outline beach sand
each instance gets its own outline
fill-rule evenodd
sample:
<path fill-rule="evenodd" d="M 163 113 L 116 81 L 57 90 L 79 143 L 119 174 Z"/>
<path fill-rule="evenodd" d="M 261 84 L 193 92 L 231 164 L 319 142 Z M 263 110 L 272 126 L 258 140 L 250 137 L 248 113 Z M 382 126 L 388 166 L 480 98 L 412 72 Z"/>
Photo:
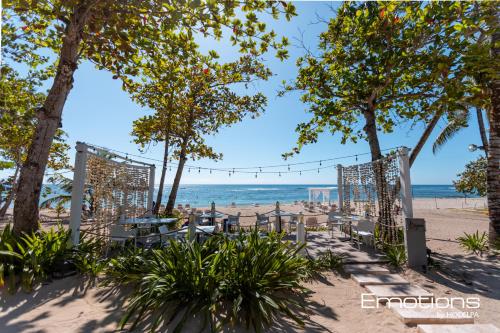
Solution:
<path fill-rule="evenodd" d="M 444 199 L 414 199 L 414 216 L 424 218 L 426 222 L 427 245 L 433 252 L 433 257 L 442 267 L 438 270 L 432 270 L 425 274 L 408 269 L 402 274 L 411 282 L 418 285 L 440 297 L 455 297 L 459 296 L 480 297 L 481 305 L 476 323 L 491 323 L 500 327 L 500 317 L 497 312 L 500 307 L 500 263 L 498 257 L 487 257 L 481 258 L 466 254 L 455 240 L 465 232 L 488 231 L 488 219 L 484 209 L 485 199 Z M 80 278 L 71 277 L 40 286 L 35 292 L 28 294 L 21 292 L 10 297 L 3 290 L 0 296 L 0 333 L 26 332 L 110 332 L 115 330 L 118 321 L 123 313 L 121 308 L 122 302 L 117 294 L 105 299 L 106 289 L 87 284 Z M 309 301 L 313 310 L 304 328 L 296 328 L 291 325 L 280 325 L 280 331 L 333 332 L 343 333 L 370 332 L 416 332 L 416 327 L 407 327 L 387 308 L 371 309 L 361 309 L 360 294 L 367 291 L 348 278 L 328 273 L 326 279 L 308 284 L 313 293 Z M 257 207 L 217 207 L 217 210 L 232 214 L 239 212 L 243 215 L 253 215 L 274 209 L 273 204 Z M 283 210 L 294 212 L 305 211 L 301 205 L 280 205 Z M 256 217 L 242 218 L 242 225 L 252 225 Z"/>

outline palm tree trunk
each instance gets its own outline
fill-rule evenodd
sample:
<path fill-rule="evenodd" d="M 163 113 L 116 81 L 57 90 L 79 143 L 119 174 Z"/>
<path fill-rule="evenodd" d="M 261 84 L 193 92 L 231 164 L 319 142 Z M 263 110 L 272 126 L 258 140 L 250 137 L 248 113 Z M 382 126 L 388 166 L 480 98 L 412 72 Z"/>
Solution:
<path fill-rule="evenodd" d="M 8 195 L 7 194 L 6 200 L 4 204 L 5 205 L 0 208 L 0 219 L 2 219 L 5 215 L 15 196 L 17 189 L 17 181 L 19 170 L 20 169 L 18 164 L 16 162 L 16 166 L 15 170 L 11 184 L 11 189 Z"/>
<path fill-rule="evenodd" d="M 483 117 L 482 110 L 481 108 L 476 107 L 476 112 L 478 124 L 479 129 L 483 147 L 486 154 L 487 156 L 488 148 L 488 141 Z"/>
<path fill-rule="evenodd" d="M 174 207 L 179 186 L 183 171 L 184 166 L 187 159 L 186 157 L 186 153 L 187 139 L 182 144 L 181 150 L 179 158 L 179 162 L 174 180 L 172 187 L 166 207 L 165 212 L 166 215 L 172 215 Z"/>
<path fill-rule="evenodd" d="M 427 141 L 430 135 L 436 126 L 440 119 L 443 113 L 440 109 L 434 115 L 433 117 L 425 129 L 418 142 L 413 149 L 410 155 L 409 160 L 410 167 L 411 167 L 422 149 Z"/>
<path fill-rule="evenodd" d="M 37 111 L 38 120 L 32 141 L 28 151 L 26 159 L 21 169 L 17 193 L 14 208 L 14 225 L 13 230 L 17 234 L 24 232 L 30 233 L 38 228 L 39 201 L 44 174 L 48 159 L 50 148 L 57 130 L 61 125 L 62 112 L 68 95 L 73 85 L 73 76 L 77 66 L 80 45 L 82 41 L 82 32 L 87 20 L 89 8 L 84 6 L 79 6 L 74 11 L 66 28 L 65 34 L 62 40 L 62 45 L 59 56 L 59 62 L 53 83 L 42 108 Z"/>
<path fill-rule="evenodd" d="M 168 134 L 165 141 L 164 155 L 163 159 L 163 163 L 160 181 L 157 197 L 155 207 L 153 207 L 153 214 L 157 215 L 159 213 L 159 209 L 161 205 L 161 201 L 163 196 L 163 192 L 166 173 L 167 169 L 167 165 L 169 152 L 169 146 L 170 142 Z"/>
<path fill-rule="evenodd" d="M 487 196 L 490 222 L 489 227 L 489 240 L 491 244 L 497 242 L 500 236 L 500 79 L 497 77 L 490 82 L 491 96 L 491 105 L 492 107 L 490 116 L 489 141 L 487 175 Z M 498 46 L 500 42 L 500 32 L 497 31 L 492 35 L 491 60 L 496 62 L 500 57 L 500 47 Z"/>

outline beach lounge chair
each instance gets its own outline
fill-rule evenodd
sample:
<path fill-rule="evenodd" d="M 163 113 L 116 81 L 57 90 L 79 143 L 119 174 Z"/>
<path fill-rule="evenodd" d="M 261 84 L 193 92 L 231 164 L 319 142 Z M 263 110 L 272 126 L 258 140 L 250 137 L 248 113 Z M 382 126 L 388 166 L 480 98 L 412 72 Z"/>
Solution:
<path fill-rule="evenodd" d="M 257 217 L 256 224 L 256 228 L 260 229 L 262 226 L 266 226 L 265 227 L 268 232 L 270 228 L 270 224 L 269 217 L 263 214 L 256 213 L 256 219 Z"/>
<path fill-rule="evenodd" d="M 239 211 L 237 215 L 228 215 L 227 221 L 226 224 L 226 233 L 227 231 L 228 233 L 232 226 L 236 226 L 237 231 L 239 232 L 240 230 L 240 217 L 241 213 Z"/>

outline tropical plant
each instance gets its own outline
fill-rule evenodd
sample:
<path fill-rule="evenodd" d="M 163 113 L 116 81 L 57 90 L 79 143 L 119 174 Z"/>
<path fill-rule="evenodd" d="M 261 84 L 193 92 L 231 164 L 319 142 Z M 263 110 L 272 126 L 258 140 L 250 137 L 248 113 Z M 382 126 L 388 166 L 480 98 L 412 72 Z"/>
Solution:
<path fill-rule="evenodd" d="M 69 259 L 71 262 L 81 274 L 92 277 L 96 277 L 103 271 L 106 266 L 108 261 L 103 255 L 105 247 L 105 244 L 102 238 L 92 236 L 85 231 L 80 233 L 80 240 L 78 245 L 72 248 L 71 255 Z"/>
<path fill-rule="evenodd" d="M 31 291 L 36 284 L 45 280 L 56 269 L 56 264 L 64 260 L 70 254 L 68 245 L 69 237 L 69 232 L 65 230 L 62 226 L 58 226 L 57 230 L 51 229 L 48 231 L 41 230 L 36 233 L 26 234 L 20 236 L 14 235 L 11 228 L 8 224 L 0 236 L 0 251 L 5 251 L 0 253 L 0 266 L 4 267 L 0 270 L 5 272 L 4 268 L 8 267 L 6 272 L 9 276 L 9 288 L 13 293 L 17 288 L 17 284 L 18 280 L 25 291 Z"/>
<path fill-rule="evenodd" d="M 325 252 L 321 252 L 317 257 L 309 257 L 309 270 L 308 274 L 309 279 L 315 279 L 322 275 L 322 273 L 326 271 L 330 271 L 341 272 L 343 268 L 345 256 L 341 254 L 336 254 L 328 248 Z"/>
<path fill-rule="evenodd" d="M 457 191 L 458 192 L 466 194 L 476 194 L 480 196 L 485 196 L 487 193 L 487 158 L 483 157 L 479 157 L 477 160 L 467 163 L 463 172 L 458 174 L 459 179 L 456 181 L 452 181 Z"/>
<path fill-rule="evenodd" d="M 204 327 L 208 325 L 211 330 L 219 330 L 225 325 L 244 325 L 258 331 L 271 325 L 278 315 L 285 315 L 302 324 L 301 318 L 293 310 L 303 308 L 306 289 L 300 284 L 308 275 L 308 260 L 298 254 L 301 248 L 288 242 L 284 242 L 281 235 L 274 233 L 262 238 L 256 230 L 249 234 L 241 234 L 235 239 L 218 236 L 211 237 L 202 244 L 172 240 L 169 245 L 162 249 L 130 251 L 110 260 L 106 272 L 106 284 L 116 285 L 127 284 L 136 286 L 126 303 L 127 311 L 121 322 L 121 328 L 131 322 L 130 330 L 139 325 L 146 317 L 151 319 L 153 332 L 163 325 L 169 325 L 177 318 L 178 322 L 175 329 L 179 331 L 183 328 L 188 317 L 195 315 L 200 316 Z"/>
<path fill-rule="evenodd" d="M 458 237 L 457 240 L 463 248 L 467 251 L 474 253 L 474 254 L 482 256 L 484 252 L 488 249 L 488 238 L 486 232 L 483 232 L 480 236 L 478 231 L 474 232 L 476 233 L 470 234 L 464 233 L 464 236 Z"/>
<path fill-rule="evenodd" d="M 401 245 L 396 245 L 394 246 L 390 246 L 386 249 L 385 254 L 385 255 L 388 260 L 390 265 L 396 268 L 400 268 L 405 264 L 407 260 L 405 246 Z"/>

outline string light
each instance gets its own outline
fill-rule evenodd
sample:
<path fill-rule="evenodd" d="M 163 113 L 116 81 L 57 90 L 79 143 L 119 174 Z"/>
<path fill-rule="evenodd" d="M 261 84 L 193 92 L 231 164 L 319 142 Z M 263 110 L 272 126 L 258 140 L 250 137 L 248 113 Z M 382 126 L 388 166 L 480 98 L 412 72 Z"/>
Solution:
<path fill-rule="evenodd" d="M 323 165 L 323 162 L 343 159 L 352 158 L 358 161 L 360 156 L 365 155 L 370 155 L 370 151 L 366 153 L 349 155 L 320 160 L 294 163 L 248 167 L 217 168 L 209 168 L 193 165 L 186 165 L 189 173 L 193 169 L 198 169 L 201 174 L 201 169 L 213 171 L 228 172 L 229 176 L 233 173 L 249 174 L 256 173 L 255 169 L 259 169 L 259 173 L 277 174 L 281 177 L 281 173 L 297 173 L 302 176 L 302 171 L 307 172 L 313 172 L 315 169 L 319 174 L 321 169 L 326 169 L 333 168 L 338 164 L 327 165 Z M 109 158 L 121 158 L 116 153 L 126 156 L 124 159 L 130 160 L 130 157 L 136 157 L 144 160 L 148 160 L 160 162 L 164 165 L 164 159 L 161 160 L 133 154 L 103 147 L 93 145 L 89 145 L 95 150 L 104 150 L 109 152 Z M 291 166 L 309 164 L 312 163 L 319 163 L 319 168 L 308 168 L 297 170 L 291 170 Z M 276 168 L 281 167 L 286 168 L 285 170 L 267 171 L 262 171 L 266 168 Z M 393 151 L 400 147 L 393 147 L 391 148 L 384 149 L 381 151 Z M 169 171 L 172 171 L 172 166 L 179 165 L 178 163 L 170 163 L 173 165 L 169 165 Z M 147 165 L 152 165 L 139 160 L 134 162 Z M 169 157 L 169 161 L 172 161 L 172 157 Z"/>

